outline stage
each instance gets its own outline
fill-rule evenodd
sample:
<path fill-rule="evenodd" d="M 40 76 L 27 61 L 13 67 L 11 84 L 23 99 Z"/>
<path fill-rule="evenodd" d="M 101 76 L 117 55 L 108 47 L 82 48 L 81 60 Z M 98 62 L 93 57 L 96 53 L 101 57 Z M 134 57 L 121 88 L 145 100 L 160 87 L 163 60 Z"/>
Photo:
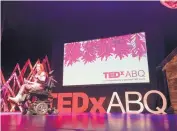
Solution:
<path fill-rule="evenodd" d="M 177 131 L 177 25 L 177 2 L 166 0 L 152 1 L 127 3 L 129 2 L 120 2 L 106 1 L 108 2 L 69 2 L 60 1 L 36 2 L 31 1 L 25 2 L 2 2 L 1 40 L 2 46 L 2 64 L 0 70 L 0 91 L 1 95 L 0 102 L 1 106 L 0 111 L 0 120 L 2 131 Z M 38 115 L 30 115 L 29 112 Z"/>
<path fill-rule="evenodd" d="M 50 115 L 40 116 L 22 115 L 19 113 L 1 113 L 1 125 L 2 131 L 73 131 L 126 131 L 175 131 L 177 127 L 177 115 L 172 114 L 164 115 L 141 114 L 122 114 L 118 113 L 110 114 L 93 114 L 89 113 L 75 114 L 68 114 Z"/>

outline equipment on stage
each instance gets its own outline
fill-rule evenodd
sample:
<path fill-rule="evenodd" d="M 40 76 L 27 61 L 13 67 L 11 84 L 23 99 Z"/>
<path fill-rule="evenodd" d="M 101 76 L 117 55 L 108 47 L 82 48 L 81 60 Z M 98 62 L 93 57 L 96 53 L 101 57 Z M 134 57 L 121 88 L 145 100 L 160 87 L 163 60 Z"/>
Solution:
<path fill-rule="evenodd" d="M 164 89 L 165 94 L 167 94 L 167 91 L 169 95 L 170 107 L 170 108 L 174 110 L 174 113 L 177 113 L 177 46 L 164 60 L 160 65 L 162 67 L 163 77 L 164 80 L 166 84 L 165 83 L 166 88 L 167 86 L 168 88 Z M 162 88 L 161 86 L 160 88 Z"/>

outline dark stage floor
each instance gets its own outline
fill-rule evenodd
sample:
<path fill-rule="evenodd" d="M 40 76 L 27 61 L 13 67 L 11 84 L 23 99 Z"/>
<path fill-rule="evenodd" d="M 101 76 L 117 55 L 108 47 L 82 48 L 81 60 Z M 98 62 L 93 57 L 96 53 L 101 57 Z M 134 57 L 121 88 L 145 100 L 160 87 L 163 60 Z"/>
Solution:
<path fill-rule="evenodd" d="M 177 131 L 177 115 L 162 115 L 140 114 L 136 114 L 138 115 L 132 114 L 92 114 L 88 113 L 80 114 L 66 114 L 39 116 L 32 116 L 28 115 L 24 116 L 18 113 L 2 113 L 1 116 L 1 123 L 2 131 L 73 131 L 71 130 L 80 131 Z"/>

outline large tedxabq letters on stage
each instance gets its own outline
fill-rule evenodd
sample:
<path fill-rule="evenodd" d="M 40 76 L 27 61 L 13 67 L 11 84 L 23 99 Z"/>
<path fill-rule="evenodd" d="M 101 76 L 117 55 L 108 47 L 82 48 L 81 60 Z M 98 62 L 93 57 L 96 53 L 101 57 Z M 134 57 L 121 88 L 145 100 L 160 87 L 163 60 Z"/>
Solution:
<path fill-rule="evenodd" d="M 146 41 L 144 32 L 140 32 L 142 33 L 137 33 L 128 35 L 112 37 L 108 38 L 99 39 L 77 42 L 66 43 L 64 46 L 63 77 L 63 86 L 76 85 L 81 85 L 100 84 L 123 83 L 147 83 L 150 81 L 149 78 L 148 64 L 147 55 Z"/>

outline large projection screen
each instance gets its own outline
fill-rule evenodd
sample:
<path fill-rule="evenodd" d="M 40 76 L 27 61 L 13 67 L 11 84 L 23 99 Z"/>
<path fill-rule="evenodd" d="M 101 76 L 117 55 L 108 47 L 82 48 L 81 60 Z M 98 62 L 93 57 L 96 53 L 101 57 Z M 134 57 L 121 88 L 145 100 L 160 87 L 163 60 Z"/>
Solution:
<path fill-rule="evenodd" d="M 141 32 L 142 33 L 138 33 L 121 36 L 119 36 L 85 41 L 77 42 L 65 43 L 64 48 L 63 72 L 63 86 L 79 85 L 108 84 L 131 83 L 150 83 L 149 76 L 148 64 L 147 53 L 145 33 Z"/>

